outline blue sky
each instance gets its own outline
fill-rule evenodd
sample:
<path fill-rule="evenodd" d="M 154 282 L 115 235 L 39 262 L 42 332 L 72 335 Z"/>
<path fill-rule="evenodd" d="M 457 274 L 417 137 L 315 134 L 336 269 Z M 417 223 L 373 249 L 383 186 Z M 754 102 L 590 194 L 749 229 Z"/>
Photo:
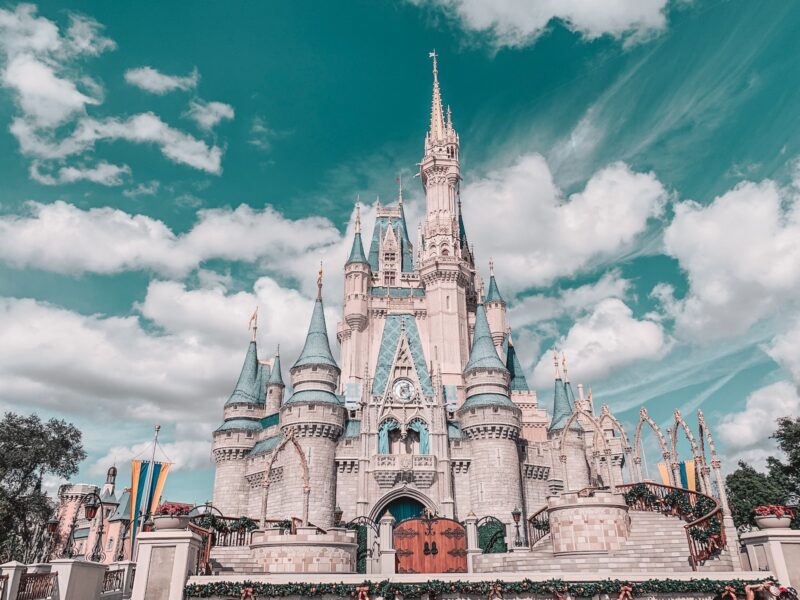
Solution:
<path fill-rule="evenodd" d="M 608 404 L 625 423 L 634 424 L 643 405 L 665 429 L 676 407 L 693 423 L 702 407 L 730 466 L 740 457 L 759 463 L 774 448 L 768 437 L 777 416 L 800 413 L 800 307 L 800 117 L 799 6 L 795 3 L 641 0 L 606 3 L 564 2 L 552 10 L 526 1 L 399 0 L 383 2 L 206 3 L 193 7 L 171 2 L 1 4 L 0 20 L 0 408 L 67 418 L 82 427 L 89 456 L 78 478 L 96 481 L 114 459 L 121 465 L 144 448 L 155 421 L 163 425 L 164 453 L 177 464 L 168 491 L 176 499 L 204 501 L 211 491 L 210 436 L 236 378 L 248 339 L 247 320 L 257 304 L 261 310 L 260 348 L 266 356 L 278 345 L 290 360 L 303 342 L 319 258 L 326 259 L 326 299 L 333 328 L 341 295 L 341 268 L 352 236 L 354 200 L 361 196 L 368 231 L 375 198 L 393 199 L 397 173 L 407 176 L 409 219 L 418 218 L 423 195 L 413 175 L 421 152 L 430 103 L 430 49 L 438 51 L 443 92 L 461 136 L 465 223 L 485 276 L 493 256 L 500 287 L 509 302 L 516 347 L 545 407 L 551 400 L 553 345 L 567 352 L 571 379 L 592 387 L 595 402 Z"/>

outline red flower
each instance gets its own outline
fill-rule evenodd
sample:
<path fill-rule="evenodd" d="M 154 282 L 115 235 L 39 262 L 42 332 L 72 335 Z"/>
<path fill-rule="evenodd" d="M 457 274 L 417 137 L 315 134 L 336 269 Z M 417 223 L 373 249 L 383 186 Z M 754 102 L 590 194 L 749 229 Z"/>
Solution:
<path fill-rule="evenodd" d="M 783 505 L 763 505 L 754 507 L 754 511 L 757 516 L 774 516 L 780 518 L 786 516 L 794 518 L 795 514 L 794 510 Z"/>

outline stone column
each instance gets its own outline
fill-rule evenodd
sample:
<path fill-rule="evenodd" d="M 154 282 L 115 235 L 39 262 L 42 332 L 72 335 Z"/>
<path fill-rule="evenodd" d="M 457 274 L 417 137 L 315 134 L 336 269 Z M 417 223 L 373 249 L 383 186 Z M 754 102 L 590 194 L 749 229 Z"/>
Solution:
<path fill-rule="evenodd" d="M 202 547 L 202 538 L 196 533 L 185 530 L 164 530 L 152 532 L 143 532 L 138 535 L 138 553 L 137 570 L 131 600 L 182 600 L 184 587 L 188 576 L 194 575 Z"/>
<path fill-rule="evenodd" d="M 780 584 L 795 587 L 800 586 L 800 530 L 794 530 L 786 528 L 777 528 L 754 531 L 741 534 L 740 540 L 746 547 L 752 570 L 771 570 Z"/>
<path fill-rule="evenodd" d="M 17 561 L 12 561 L 0 565 L 0 574 L 8 577 L 6 583 L 5 590 L 0 600 L 16 600 L 17 598 L 20 581 L 22 576 L 26 571 L 26 565 Z"/>
<path fill-rule="evenodd" d="M 380 542 L 380 574 L 394 574 L 396 571 L 396 551 L 393 547 L 393 527 L 396 521 L 394 517 L 389 512 L 379 520 Z"/>
<path fill-rule="evenodd" d="M 59 600 L 83 600 L 99 598 L 106 570 L 105 564 L 83 560 L 67 559 L 56 559 L 51 562 L 51 572 L 58 574 Z"/>
<path fill-rule="evenodd" d="M 469 573 L 473 573 L 473 560 L 475 555 L 481 554 L 481 550 L 478 544 L 478 540 L 477 523 L 478 519 L 474 513 L 470 512 L 468 516 L 465 519 L 465 523 L 467 539 L 467 569 Z"/>

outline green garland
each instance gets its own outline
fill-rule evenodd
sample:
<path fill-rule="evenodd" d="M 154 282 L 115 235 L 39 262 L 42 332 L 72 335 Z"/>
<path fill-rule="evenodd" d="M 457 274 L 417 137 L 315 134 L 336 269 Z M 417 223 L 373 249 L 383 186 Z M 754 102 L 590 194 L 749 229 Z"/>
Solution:
<path fill-rule="evenodd" d="M 687 580 L 655 579 L 638 582 L 629 582 L 617 580 L 604 580 L 592 582 L 568 582 L 558 579 L 543 581 L 533 581 L 526 579 L 519 581 L 457 581 L 449 582 L 434 579 L 418 583 L 398 583 L 385 580 L 378 582 L 365 581 L 361 584 L 345 584 L 301 583 L 273 584 L 261 582 L 231 582 L 227 581 L 186 585 L 184 592 L 184 598 L 229 597 L 239 599 L 244 588 L 252 588 L 255 597 L 262 598 L 293 596 L 314 597 L 329 595 L 346 598 L 357 598 L 359 587 L 366 586 L 371 600 L 378 595 L 387 600 L 392 600 L 399 594 L 404 598 L 418 598 L 425 594 L 449 594 L 487 596 L 492 589 L 504 594 L 553 596 L 557 593 L 586 598 L 602 594 L 614 595 L 619 593 L 622 586 L 629 586 L 634 597 L 647 594 L 698 593 L 713 594 L 720 599 L 726 587 L 731 586 L 737 595 L 744 594 L 744 585 L 758 582 L 739 580 L 713 580 L 704 578 Z"/>

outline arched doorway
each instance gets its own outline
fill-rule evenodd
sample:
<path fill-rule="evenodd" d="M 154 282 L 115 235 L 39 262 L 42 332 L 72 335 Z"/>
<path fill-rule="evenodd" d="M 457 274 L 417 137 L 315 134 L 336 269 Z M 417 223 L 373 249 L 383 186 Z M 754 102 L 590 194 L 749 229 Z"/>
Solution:
<path fill-rule="evenodd" d="M 421 502 L 413 498 L 406 496 L 402 496 L 391 501 L 378 513 L 377 522 L 388 512 L 395 518 L 396 524 L 404 520 L 417 517 L 421 515 L 425 507 Z"/>

